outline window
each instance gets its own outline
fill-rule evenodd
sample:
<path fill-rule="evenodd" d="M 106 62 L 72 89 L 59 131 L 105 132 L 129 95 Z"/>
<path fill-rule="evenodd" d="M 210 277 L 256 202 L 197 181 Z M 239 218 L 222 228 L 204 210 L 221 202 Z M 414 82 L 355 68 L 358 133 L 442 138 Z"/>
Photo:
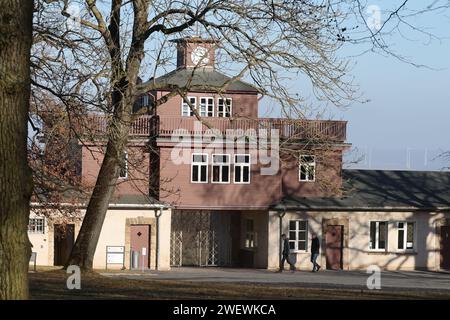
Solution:
<path fill-rule="evenodd" d="M 398 250 L 413 250 L 414 248 L 414 243 L 415 223 L 413 222 L 397 222 L 397 223 L 398 245 L 398 247 L 397 245 Z"/>
<path fill-rule="evenodd" d="M 44 234 L 44 218 L 30 218 L 29 221 L 28 227 L 28 231 L 29 233 L 38 234 Z"/>
<path fill-rule="evenodd" d="M 370 224 L 370 240 L 369 249 L 372 250 L 386 250 L 387 246 L 387 227 L 388 223 L 385 221 L 371 221 Z"/>
<path fill-rule="evenodd" d="M 234 157 L 234 182 L 237 183 L 243 184 L 250 183 L 250 155 L 248 154 L 236 154 Z"/>
<path fill-rule="evenodd" d="M 232 99 L 230 98 L 218 98 L 218 105 L 217 116 L 220 117 L 231 117 L 232 111 Z"/>
<path fill-rule="evenodd" d="M 213 117 L 214 115 L 214 99 L 212 98 L 200 98 L 200 116 L 203 117 Z"/>
<path fill-rule="evenodd" d="M 215 183 L 229 183 L 230 181 L 230 155 L 217 154 L 213 154 L 215 155 L 212 155 L 212 182 Z"/>
<path fill-rule="evenodd" d="M 316 165 L 315 160 L 315 156 L 305 155 L 301 155 L 300 157 L 299 172 L 299 181 L 315 181 L 315 171 Z"/>
<path fill-rule="evenodd" d="M 140 96 L 140 107 L 146 107 L 150 105 L 150 99 L 149 95 L 145 94 L 145 95 Z"/>
<path fill-rule="evenodd" d="M 119 178 L 127 178 L 128 174 L 128 153 L 126 152 L 124 152 L 121 161 L 121 165 L 119 173 Z"/>
<path fill-rule="evenodd" d="M 208 155 L 206 154 L 193 154 L 192 156 L 191 173 L 191 182 L 196 183 L 207 183 L 208 181 Z"/>
<path fill-rule="evenodd" d="M 304 220 L 290 220 L 289 223 L 289 243 L 291 251 L 307 251 L 307 246 L 308 222 Z"/>
<path fill-rule="evenodd" d="M 245 224 L 245 248 L 253 248 L 257 247 L 257 234 L 254 230 L 254 220 L 252 219 L 246 219 Z"/>
<path fill-rule="evenodd" d="M 182 100 L 182 116 L 194 116 L 194 113 L 187 102 L 183 99 Z M 192 105 L 195 110 L 196 107 L 196 97 L 187 97 L 187 98 Z"/>

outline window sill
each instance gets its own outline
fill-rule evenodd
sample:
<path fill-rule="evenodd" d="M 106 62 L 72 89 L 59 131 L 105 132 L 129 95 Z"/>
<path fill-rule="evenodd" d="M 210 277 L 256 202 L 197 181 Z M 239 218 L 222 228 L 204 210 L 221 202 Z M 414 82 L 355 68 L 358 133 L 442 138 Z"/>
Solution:
<path fill-rule="evenodd" d="M 390 255 L 394 254 L 401 255 L 416 255 L 419 253 L 416 251 L 378 251 L 372 250 L 370 251 L 365 251 L 366 254 L 373 255 Z"/>
<path fill-rule="evenodd" d="M 417 255 L 418 253 L 417 251 L 413 250 L 401 250 L 399 251 L 392 251 L 391 253 L 395 254 L 406 255 Z"/>
<path fill-rule="evenodd" d="M 375 255 L 385 255 L 390 254 L 390 252 L 385 250 L 369 250 L 365 251 L 366 254 Z"/>
<path fill-rule="evenodd" d="M 294 251 L 296 250 L 291 250 L 290 253 L 293 254 L 306 254 L 310 252 L 306 250 L 298 250 Z"/>

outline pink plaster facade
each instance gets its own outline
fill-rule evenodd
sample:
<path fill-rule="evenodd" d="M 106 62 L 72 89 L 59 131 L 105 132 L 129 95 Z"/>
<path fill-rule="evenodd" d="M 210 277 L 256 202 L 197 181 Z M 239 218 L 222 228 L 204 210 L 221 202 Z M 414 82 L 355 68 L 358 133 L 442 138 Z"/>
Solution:
<path fill-rule="evenodd" d="M 221 95 L 209 92 L 192 92 L 187 95 L 189 97 L 196 97 L 198 103 L 202 97 L 214 97 L 214 117 L 217 117 L 217 104 L 218 98 L 232 98 L 232 116 L 236 118 L 242 117 L 243 118 L 249 118 L 254 119 L 258 117 L 258 96 L 254 93 L 232 93 L 228 92 Z M 176 96 L 171 98 L 165 103 L 158 107 L 156 111 L 156 115 L 168 117 L 182 117 L 182 104 L 183 100 L 181 96 Z M 156 99 L 159 99 L 170 92 L 166 91 L 159 91 L 155 93 Z"/>
<path fill-rule="evenodd" d="M 137 195 L 148 194 L 149 186 L 150 171 L 149 169 L 150 157 L 144 144 L 132 144 L 127 147 L 128 160 L 127 177 L 119 177 L 114 193 L 115 197 L 119 197 L 123 195 Z M 92 187 L 95 185 L 96 180 L 104 155 L 104 146 L 95 146 L 83 145 L 82 150 L 82 184 Z"/>
<path fill-rule="evenodd" d="M 120 179 L 115 192 L 116 196 L 146 193 L 177 208 L 196 209 L 262 210 L 278 202 L 286 195 L 319 197 L 336 194 L 341 185 L 342 153 L 345 148 L 345 122 L 311 121 L 310 126 L 315 130 L 338 133 L 339 141 L 323 156 L 317 156 L 315 181 L 299 182 L 299 171 L 298 158 L 283 159 L 270 174 L 264 174 L 262 169 L 269 165 L 261 162 L 257 150 L 245 151 L 251 155 L 250 183 L 234 183 L 235 169 L 234 154 L 244 152 L 235 150 L 237 143 L 231 150 L 219 151 L 208 148 L 199 151 L 208 154 L 208 181 L 204 183 L 196 183 L 191 181 L 192 170 L 191 163 L 193 151 L 192 146 L 183 149 L 184 161 L 175 160 L 173 134 L 174 130 L 189 126 L 188 130 L 191 135 L 198 136 L 199 132 L 194 127 L 195 116 L 183 116 L 182 110 L 183 100 L 178 94 L 153 110 L 133 127 L 131 135 L 138 133 L 139 142 L 131 141 L 128 150 L 129 155 L 128 176 Z M 252 129 L 257 131 L 262 128 L 280 129 L 283 139 L 303 129 L 305 124 L 293 124 L 284 119 L 258 119 L 258 104 L 260 97 L 256 90 L 249 91 L 252 87 L 242 82 L 239 86 L 234 86 L 234 91 L 226 90 L 220 94 L 208 91 L 193 91 L 188 93 L 187 97 L 196 97 L 197 109 L 201 98 L 213 98 L 214 106 L 213 116 L 204 117 L 205 121 L 219 126 L 223 133 L 230 128 Z M 188 41 L 182 39 L 176 41 L 178 53 L 177 70 L 194 67 L 191 54 L 198 45 L 209 51 L 209 59 L 207 64 L 203 66 L 203 70 L 215 68 L 215 42 L 192 38 Z M 83 146 L 82 173 L 84 182 L 93 185 L 103 158 L 98 145 L 89 147 Z M 212 183 L 212 154 L 224 154 L 230 155 L 229 183 Z M 232 108 L 230 117 L 218 117 L 218 98 L 231 98 Z M 297 146 L 298 155 L 317 153 L 325 154 L 320 148 L 312 151 L 311 147 Z M 153 101 L 170 93 L 167 88 L 149 93 Z M 149 145 L 156 151 L 150 160 Z M 208 129 L 204 126 L 200 127 L 202 134 Z M 251 144 L 244 142 L 245 147 L 249 148 Z M 240 92 L 237 88 L 243 88 Z"/>

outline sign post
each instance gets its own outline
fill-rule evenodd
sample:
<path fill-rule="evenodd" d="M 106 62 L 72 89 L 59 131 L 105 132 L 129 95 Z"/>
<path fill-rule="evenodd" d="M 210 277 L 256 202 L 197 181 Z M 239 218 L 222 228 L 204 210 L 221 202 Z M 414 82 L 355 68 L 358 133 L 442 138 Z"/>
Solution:
<path fill-rule="evenodd" d="M 142 256 L 142 272 L 144 272 L 145 266 L 145 257 L 147 254 L 147 249 L 148 248 L 144 247 L 143 246 L 141 254 Z"/>
<path fill-rule="evenodd" d="M 111 264 L 121 264 L 123 269 L 125 267 L 124 260 L 125 247 L 123 246 L 106 246 L 106 269 L 108 269 L 108 265 Z"/>

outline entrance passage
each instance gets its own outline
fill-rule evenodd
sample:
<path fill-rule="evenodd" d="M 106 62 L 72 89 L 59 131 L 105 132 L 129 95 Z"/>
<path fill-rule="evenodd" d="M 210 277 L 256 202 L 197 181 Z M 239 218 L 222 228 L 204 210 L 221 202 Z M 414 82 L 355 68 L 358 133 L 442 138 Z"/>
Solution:
<path fill-rule="evenodd" d="M 130 228 L 131 235 L 130 236 L 130 243 L 131 255 L 130 253 L 131 261 L 131 265 L 130 263 L 132 269 L 139 269 L 143 268 L 146 269 L 150 268 L 150 225 L 146 224 L 141 224 L 137 225 L 131 225 Z"/>
<path fill-rule="evenodd" d="M 440 265 L 441 269 L 450 269 L 450 226 L 442 226 L 441 229 L 441 236 L 440 255 L 441 257 L 440 261 L 441 261 Z"/>
<path fill-rule="evenodd" d="M 74 224 L 64 224 L 66 225 L 58 224 L 54 224 L 54 266 L 63 266 L 68 260 L 73 247 L 74 241 L 74 231 L 75 227 Z"/>
<path fill-rule="evenodd" d="M 236 219 L 239 226 L 240 213 L 232 211 L 185 210 L 175 210 L 172 212 L 171 253 L 171 266 L 199 266 L 203 267 L 212 266 L 232 266 L 233 251 L 238 258 L 239 250 L 239 229 L 236 233 Z M 237 234 L 237 239 L 234 243 L 230 236 Z"/>
<path fill-rule="evenodd" d="M 327 269 L 336 270 L 341 270 L 343 266 L 342 254 L 343 244 L 343 225 L 328 225 L 326 231 L 326 265 Z"/>

